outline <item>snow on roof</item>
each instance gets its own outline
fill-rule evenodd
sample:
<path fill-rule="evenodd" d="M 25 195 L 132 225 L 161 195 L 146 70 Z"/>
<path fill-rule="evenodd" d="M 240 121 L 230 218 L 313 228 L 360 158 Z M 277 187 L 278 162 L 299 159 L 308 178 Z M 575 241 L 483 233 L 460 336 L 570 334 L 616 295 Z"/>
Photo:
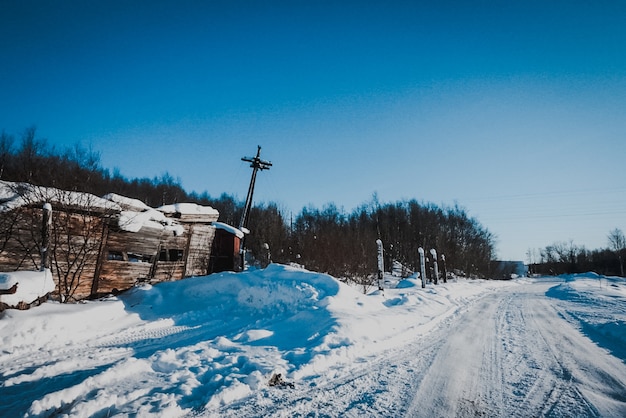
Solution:
<path fill-rule="evenodd" d="M 114 193 L 110 193 L 103 196 L 103 200 L 104 199 L 114 202 L 120 206 L 125 210 L 129 210 L 133 211 L 140 212 L 153 209 L 140 200 L 123 196 Z"/>
<path fill-rule="evenodd" d="M 110 194 L 106 196 L 119 204 L 130 209 L 121 212 L 118 224 L 121 229 L 131 232 L 137 232 L 144 226 L 156 228 L 163 228 L 172 232 L 174 235 L 179 236 L 184 234 L 184 227 L 176 220 L 165 215 L 172 215 L 179 214 L 183 216 L 187 215 L 206 216 L 216 217 L 219 216 L 219 212 L 211 207 L 198 205 L 194 203 L 179 203 L 162 206 L 156 209 L 151 208 L 136 199 L 130 199 L 118 195 Z M 136 210 L 144 207 L 144 210 L 136 211 Z"/>
<path fill-rule="evenodd" d="M 10 200 L 11 200 L 18 196 L 14 186 L 16 183 L 4 181 L 0 181 L 0 202 L 4 202 Z"/>
<path fill-rule="evenodd" d="M 5 212 L 13 210 L 20 207 L 36 204 L 51 203 L 54 209 L 55 204 L 67 207 L 79 207 L 115 211 L 120 211 L 121 207 L 114 202 L 99 197 L 92 194 L 82 192 L 66 191 L 50 187 L 37 186 L 26 183 L 21 183 L 0 181 L 0 212 Z"/>
<path fill-rule="evenodd" d="M 107 194 L 101 198 L 88 193 L 65 191 L 50 187 L 36 186 L 26 183 L 19 183 L 0 181 L 0 212 L 4 212 L 28 205 L 44 203 L 52 205 L 52 210 L 57 203 L 66 207 L 80 207 L 107 210 L 119 213 L 118 224 L 121 229 L 130 232 L 137 232 L 144 226 L 168 230 L 177 236 L 184 234 L 184 228 L 176 220 L 166 217 L 163 212 L 155 210 L 137 199 L 129 198 L 113 193 Z M 198 208 L 205 208 L 205 212 L 219 214 L 212 208 L 199 206 L 194 204 L 183 204 L 182 209 L 191 210 L 191 205 L 198 206 Z M 196 209 L 196 213 L 201 212 L 201 209 Z"/>
<path fill-rule="evenodd" d="M 172 231 L 174 235 L 179 236 L 184 234 L 184 227 L 177 222 L 167 217 L 161 212 L 154 209 L 150 209 L 142 212 L 128 211 L 121 211 L 118 221 L 118 225 L 122 230 L 130 232 L 139 232 L 143 226 L 161 229 Z"/>
<path fill-rule="evenodd" d="M 149 227 L 171 231 L 174 235 L 179 236 L 184 234 L 184 227 L 174 220 L 165 216 L 164 212 L 150 207 L 143 202 L 137 199 L 127 197 L 113 193 L 110 193 L 102 197 L 117 204 L 123 208 L 118 219 L 118 225 L 122 230 L 130 232 L 139 232 L 142 227 Z"/>
<path fill-rule="evenodd" d="M 193 203 L 176 203 L 174 204 L 161 206 L 156 210 L 169 214 L 173 214 L 178 213 L 182 215 L 208 215 L 219 216 L 219 212 L 215 209 L 209 206 L 203 206 Z"/>
<path fill-rule="evenodd" d="M 244 233 L 239 229 L 224 223 L 220 222 L 213 222 L 212 225 L 216 227 L 218 229 L 224 230 L 236 236 L 240 239 L 244 237 Z"/>
<path fill-rule="evenodd" d="M 17 284 L 17 293 L 0 295 L 0 302 L 1 302 L 13 307 L 17 306 L 21 301 L 29 304 L 55 290 L 55 284 L 50 269 L 43 271 L 18 271 L 7 273 L 0 273 L 0 289 L 8 289 Z"/>

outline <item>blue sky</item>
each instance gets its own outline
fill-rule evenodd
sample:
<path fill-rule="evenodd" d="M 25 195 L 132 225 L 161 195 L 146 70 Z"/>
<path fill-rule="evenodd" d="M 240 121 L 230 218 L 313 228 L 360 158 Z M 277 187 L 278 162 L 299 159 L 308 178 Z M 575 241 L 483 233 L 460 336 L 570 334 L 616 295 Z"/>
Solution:
<path fill-rule="evenodd" d="M 331 201 L 348 212 L 376 195 L 382 203 L 411 198 L 444 206 L 458 204 L 496 235 L 499 257 L 526 260 L 526 250 L 568 240 L 591 249 L 605 247 L 609 230 L 626 227 L 626 5 L 623 1 L 440 1 L 426 2 L 310 1 L 16 1 L 0 0 L 0 129 L 16 136 L 33 124 L 48 142 L 60 148 L 80 144 L 100 152 L 103 166 L 129 177 L 155 177 L 167 172 L 180 180 L 185 188 L 218 196 L 224 191 L 245 198 L 251 169 L 239 158 L 254 155 L 257 145 L 263 146 L 262 157 L 273 162 L 272 169 L 259 174 L 254 201 L 276 202 L 287 212 L 297 213 L 309 203 L 320 208 Z"/>

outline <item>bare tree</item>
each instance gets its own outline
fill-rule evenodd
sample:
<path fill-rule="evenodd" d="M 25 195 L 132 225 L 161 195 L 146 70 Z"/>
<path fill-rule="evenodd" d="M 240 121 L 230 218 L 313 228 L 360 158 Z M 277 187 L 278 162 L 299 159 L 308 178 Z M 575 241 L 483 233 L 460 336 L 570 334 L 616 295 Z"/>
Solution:
<path fill-rule="evenodd" d="M 28 207 L 28 201 L 24 199 L 24 195 L 30 190 L 29 185 L 18 183 L 7 182 L 2 185 L 6 199 L 0 206 L 0 264 L 2 268 L 10 270 L 37 269 L 40 265 L 41 217 L 33 209 Z"/>
<path fill-rule="evenodd" d="M 0 211 L 0 262 L 14 270 L 37 269 L 41 266 L 42 232 L 42 205 L 50 202 L 54 210 L 49 240 L 49 266 L 56 279 L 60 300 L 65 303 L 73 300 L 76 293 L 89 293 L 103 239 L 105 225 L 117 211 L 110 203 L 90 194 L 65 191 L 22 183 L 12 183 L 11 187 L 16 195 L 10 202 L 5 203 Z"/>
<path fill-rule="evenodd" d="M 610 232 L 608 236 L 609 246 L 611 250 L 615 252 L 619 260 L 621 277 L 624 277 L 624 270 L 622 253 L 626 250 L 626 238 L 623 233 L 620 229 L 616 228 Z"/>
<path fill-rule="evenodd" d="M 38 138 L 36 134 L 36 127 L 33 126 L 26 129 L 23 134 L 19 147 L 15 155 L 16 173 L 18 176 L 19 180 L 34 184 L 41 184 L 43 177 L 41 172 L 44 167 L 48 167 L 43 162 L 48 154 L 47 140 Z"/>
<path fill-rule="evenodd" d="M 70 302 L 80 288 L 91 288 L 91 280 L 94 276 L 98 258 L 105 233 L 106 224 L 116 211 L 110 208 L 102 207 L 100 199 L 93 195 L 82 193 L 59 191 L 53 222 L 51 241 L 51 267 L 57 278 L 60 297 L 62 302 Z M 77 293 L 85 293 L 85 290 Z"/>
<path fill-rule="evenodd" d="M 3 131 L 0 135 L 0 179 L 4 179 L 3 175 L 7 166 L 12 163 L 13 157 L 13 137 L 7 134 Z"/>

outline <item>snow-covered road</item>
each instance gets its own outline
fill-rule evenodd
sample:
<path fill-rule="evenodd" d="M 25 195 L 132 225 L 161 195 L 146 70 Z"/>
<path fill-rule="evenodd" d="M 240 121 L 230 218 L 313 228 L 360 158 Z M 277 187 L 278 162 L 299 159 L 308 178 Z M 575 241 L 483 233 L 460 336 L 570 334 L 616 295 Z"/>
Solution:
<path fill-rule="evenodd" d="M 537 283 L 515 288 L 508 288 L 485 297 L 459 318 L 443 333 L 439 333 L 441 345 L 437 347 L 437 353 L 420 381 L 408 412 L 409 416 L 521 416 L 626 416 L 626 365 L 595 344 L 565 319 L 562 312 L 568 308 L 545 295 L 549 285 Z"/>
<path fill-rule="evenodd" d="M 439 328 L 399 349 L 394 349 L 373 358 L 363 359 L 334 378 L 303 388 L 269 392 L 265 398 L 253 398 L 224 408 L 219 414 L 225 416 L 284 416 L 331 416 L 483 417 L 573 417 L 626 417 L 626 364 L 583 334 L 571 313 L 577 311 L 576 302 L 545 296 L 549 289 L 563 281 L 530 283 L 515 287 L 505 287 L 473 302 L 442 323 Z"/>

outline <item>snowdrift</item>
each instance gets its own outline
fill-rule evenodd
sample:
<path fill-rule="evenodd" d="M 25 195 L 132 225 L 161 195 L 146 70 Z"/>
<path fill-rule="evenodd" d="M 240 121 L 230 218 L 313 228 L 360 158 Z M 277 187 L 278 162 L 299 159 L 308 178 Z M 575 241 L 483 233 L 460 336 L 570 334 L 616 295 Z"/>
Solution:
<path fill-rule="evenodd" d="M 554 298 L 569 301 L 569 309 L 561 313 L 571 322 L 578 323 L 582 332 L 599 346 L 605 348 L 618 358 L 626 359 L 626 279 L 619 277 L 607 277 L 592 273 L 566 275 L 560 276 L 564 283 L 550 289 L 546 295 Z"/>
<path fill-rule="evenodd" d="M 6 294 L 0 295 L 0 302 L 12 307 L 16 307 L 21 303 L 31 304 L 40 298 L 44 297 L 55 290 L 55 283 L 51 272 L 48 268 L 42 271 L 19 271 L 8 273 L 0 273 L 0 289 L 8 289 L 17 284 L 17 291 L 13 294 Z"/>

